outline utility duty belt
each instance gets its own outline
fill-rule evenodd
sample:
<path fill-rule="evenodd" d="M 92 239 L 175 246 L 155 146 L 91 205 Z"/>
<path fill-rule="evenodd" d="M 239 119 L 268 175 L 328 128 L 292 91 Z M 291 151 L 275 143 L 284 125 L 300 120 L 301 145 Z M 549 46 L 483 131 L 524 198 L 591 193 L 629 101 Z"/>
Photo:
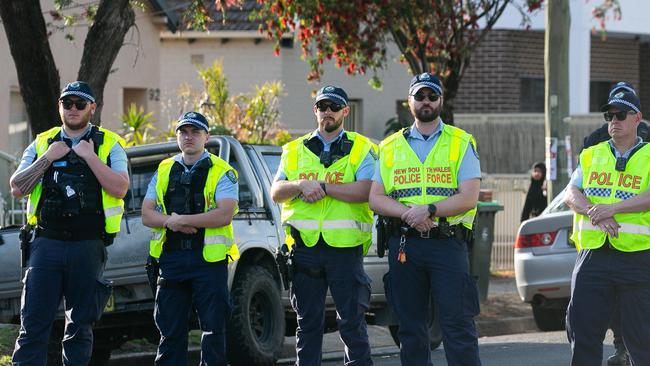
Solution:
<path fill-rule="evenodd" d="M 40 227 L 37 227 L 35 231 L 36 237 L 43 237 L 55 240 L 73 241 L 90 240 L 97 240 L 95 239 L 103 240 L 104 233 L 99 231 L 78 231 L 58 230 L 48 229 Z"/>
<path fill-rule="evenodd" d="M 180 239 L 178 240 L 174 240 L 165 242 L 162 247 L 164 251 L 170 251 L 191 250 L 203 249 L 203 240 L 191 239 Z"/>
<path fill-rule="evenodd" d="M 388 221 L 390 226 L 389 231 L 392 235 L 397 236 L 404 235 L 408 237 L 416 237 L 426 239 L 446 239 L 454 237 L 464 241 L 469 241 L 473 232 L 461 224 L 453 225 L 449 225 L 449 223 L 443 220 L 439 221 L 437 226 L 426 232 L 420 232 L 413 228 L 405 222 L 399 219 L 392 218 Z"/>

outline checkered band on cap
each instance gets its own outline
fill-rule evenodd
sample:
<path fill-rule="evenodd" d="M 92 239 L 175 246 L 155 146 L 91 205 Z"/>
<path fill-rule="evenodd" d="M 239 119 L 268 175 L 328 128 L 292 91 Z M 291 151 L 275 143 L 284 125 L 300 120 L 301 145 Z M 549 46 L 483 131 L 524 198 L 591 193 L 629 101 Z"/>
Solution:
<path fill-rule="evenodd" d="M 64 92 L 60 95 L 60 99 L 70 95 L 77 96 L 85 99 L 93 103 L 95 103 L 95 98 L 91 95 L 78 90 L 69 90 L 71 91 L 66 91 Z"/>
<path fill-rule="evenodd" d="M 346 105 L 347 105 L 347 101 L 341 96 L 337 94 L 333 93 L 329 93 L 325 92 L 326 93 L 322 93 L 319 97 L 318 100 L 328 99 L 331 100 L 335 100 L 339 102 L 339 104 Z"/>
<path fill-rule="evenodd" d="M 585 188 L 584 191 L 584 195 L 586 196 L 605 197 L 609 197 L 611 194 L 611 188 Z"/>
<path fill-rule="evenodd" d="M 427 87 L 430 88 L 435 91 L 438 95 L 442 95 L 442 88 L 438 85 L 435 83 L 428 81 L 420 81 L 416 83 L 411 87 L 412 92 L 410 93 L 413 94 L 423 87 Z"/>
<path fill-rule="evenodd" d="M 640 111 L 638 107 L 634 104 L 626 100 L 618 98 L 613 98 L 608 101 L 608 105 L 617 104 L 622 104 L 627 106 L 633 110 L 637 113 L 641 112 Z"/>
<path fill-rule="evenodd" d="M 177 124 L 176 130 L 177 129 L 184 125 L 190 124 L 197 125 L 197 127 L 201 127 L 207 131 L 209 130 L 208 126 L 203 122 L 197 119 L 191 118 L 182 118 Z"/>
<path fill-rule="evenodd" d="M 630 192 L 623 191 L 621 190 L 617 190 L 615 194 L 615 198 L 626 200 L 636 196 L 637 194 Z"/>

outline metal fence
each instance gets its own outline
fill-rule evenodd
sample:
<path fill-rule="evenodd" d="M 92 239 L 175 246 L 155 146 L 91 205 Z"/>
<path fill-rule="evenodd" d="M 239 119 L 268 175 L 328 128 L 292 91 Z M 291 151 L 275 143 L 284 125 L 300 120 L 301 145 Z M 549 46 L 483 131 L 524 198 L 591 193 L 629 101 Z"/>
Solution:
<path fill-rule="evenodd" d="M 497 212 L 495 218 L 494 238 L 491 257 L 491 271 L 507 271 L 514 270 L 514 245 L 516 236 L 520 223 L 520 217 L 525 199 L 525 195 L 529 187 L 531 177 L 527 174 L 493 174 L 484 176 L 481 185 L 481 189 L 488 189 L 493 191 L 493 199 L 505 208 L 501 211 Z"/>
<path fill-rule="evenodd" d="M 24 225 L 26 218 L 25 214 L 26 210 L 26 198 L 18 199 L 10 198 L 6 199 L 0 196 L 0 227 L 5 227 L 13 225 Z"/>

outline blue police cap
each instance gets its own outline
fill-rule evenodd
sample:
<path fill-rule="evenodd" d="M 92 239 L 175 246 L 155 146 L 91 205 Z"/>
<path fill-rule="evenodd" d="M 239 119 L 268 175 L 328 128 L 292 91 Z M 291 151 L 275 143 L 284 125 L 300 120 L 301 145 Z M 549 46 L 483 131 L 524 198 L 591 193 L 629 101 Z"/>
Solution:
<path fill-rule="evenodd" d="M 610 89 L 608 96 L 608 98 L 610 98 L 615 94 L 620 91 L 626 92 L 624 91 L 630 92 L 636 95 L 637 94 L 635 90 L 632 85 L 626 82 L 622 81 L 621 81 L 617 83 Z"/>
<path fill-rule="evenodd" d="M 62 90 L 59 100 L 60 100 L 67 96 L 72 95 L 77 96 L 93 103 L 95 103 L 95 99 L 93 91 L 87 83 L 82 81 L 73 81 L 75 82 L 68 83 Z"/>
<path fill-rule="evenodd" d="M 185 113 L 180 117 L 178 121 L 175 129 L 176 131 L 183 126 L 187 125 L 191 125 L 197 128 L 205 130 L 207 133 L 209 130 L 209 125 L 207 119 L 200 113 L 191 111 Z"/>
<path fill-rule="evenodd" d="M 409 91 L 409 95 L 413 95 L 419 91 L 422 88 L 426 87 L 432 89 L 433 92 L 438 95 L 442 95 L 443 91 L 442 84 L 438 76 L 426 72 L 420 74 L 413 77 L 410 84 Z"/>
<path fill-rule="evenodd" d="M 342 88 L 333 85 L 329 85 L 322 88 L 317 91 L 316 99 L 316 103 L 322 100 L 329 100 L 338 104 L 342 105 L 347 106 L 348 102 L 348 97 L 346 93 Z"/>
<path fill-rule="evenodd" d="M 640 101 L 636 94 L 632 92 L 625 92 L 621 91 L 613 95 L 609 98 L 608 102 L 601 107 L 601 111 L 605 112 L 611 107 L 615 107 L 621 110 L 626 112 L 633 111 L 639 114 L 640 110 Z"/>

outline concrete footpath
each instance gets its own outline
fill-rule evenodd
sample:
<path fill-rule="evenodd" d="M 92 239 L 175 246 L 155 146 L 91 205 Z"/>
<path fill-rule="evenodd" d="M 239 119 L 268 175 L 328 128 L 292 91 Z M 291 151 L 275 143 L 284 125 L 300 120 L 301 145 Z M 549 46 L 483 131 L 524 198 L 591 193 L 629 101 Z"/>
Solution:
<path fill-rule="evenodd" d="M 537 331 L 529 304 L 523 304 L 517 295 L 514 278 L 498 278 L 492 277 L 488 290 L 488 299 L 482 305 L 482 313 L 475 319 L 480 337 L 522 333 Z M 368 328 L 373 356 L 378 357 L 386 355 L 399 353 L 399 349 L 395 344 L 387 327 L 377 326 L 369 326 Z M 343 356 L 343 345 L 337 332 L 324 334 L 323 347 L 323 360 L 341 360 Z M 156 354 L 148 353 L 141 353 L 137 354 L 124 354 L 111 356 L 110 366 L 125 366 L 146 364 L 152 362 Z M 286 337 L 281 358 L 278 362 L 279 365 L 290 365 L 295 363 L 295 337 Z M 199 349 L 190 349 L 189 356 L 190 362 L 198 362 Z"/>
<path fill-rule="evenodd" d="M 522 303 L 517 294 L 514 278 L 498 278 L 492 277 L 488 289 L 488 300 L 482 304 L 482 315 L 475 319 L 480 337 L 523 333 L 537 331 L 529 304 Z M 383 355 L 397 354 L 400 350 L 395 344 L 387 327 L 379 326 L 368 326 L 368 331 L 373 356 L 379 357 Z M 341 360 L 343 356 L 343 345 L 337 332 L 325 334 L 323 344 L 323 360 Z M 295 361 L 295 337 L 286 337 L 282 358 L 278 361 L 278 365 L 292 365 Z M 483 309 L 487 310 L 484 315 Z M 498 308 L 498 312 L 493 308 Z"/>

